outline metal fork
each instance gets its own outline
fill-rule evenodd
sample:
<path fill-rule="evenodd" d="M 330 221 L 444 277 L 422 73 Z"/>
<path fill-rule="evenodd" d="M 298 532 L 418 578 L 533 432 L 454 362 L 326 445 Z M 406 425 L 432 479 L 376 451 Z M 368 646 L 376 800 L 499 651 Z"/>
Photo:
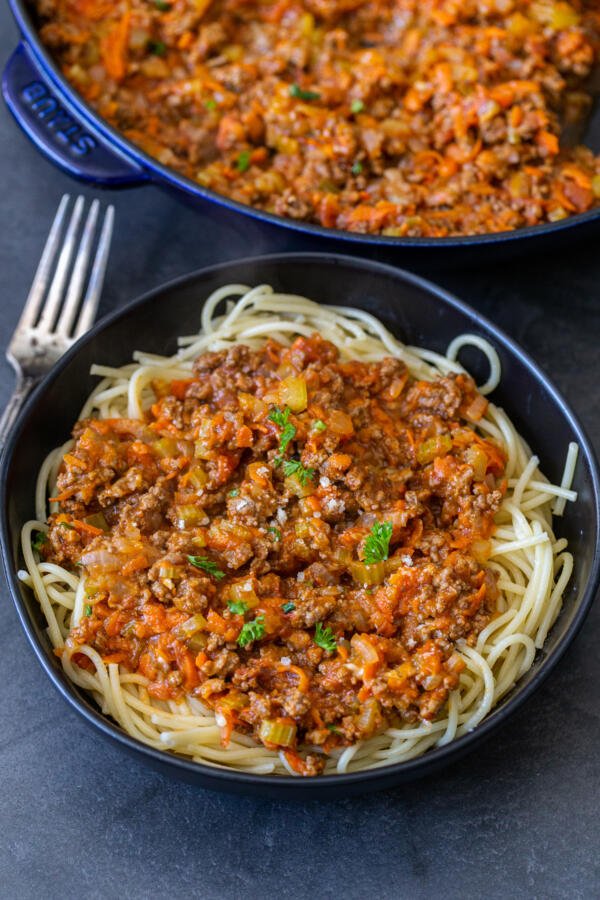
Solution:
<path fill-rule="evenodd" d="M 63 354 L 92 324 L 96 314 L 108 259 L 114 219 L 114 207 L 110 204 L 105 212 L 95 254 L 88 278 L 88 270 L 97 227 L 100 208 L 98 199 L 92 202 L 77 245 L 85 201 L 84 196 L 78 196 L 67 224 L 70 195 L 64 194 L 61 200 L 44 248 L 25 306 L 6 353 L 6 357 L 16 371 L 16 387 L 0 420 L 0 454 L 8 433 L 26 397 Z M 77 246 L 77 251 L 73 264 L 72 259 Z"/>

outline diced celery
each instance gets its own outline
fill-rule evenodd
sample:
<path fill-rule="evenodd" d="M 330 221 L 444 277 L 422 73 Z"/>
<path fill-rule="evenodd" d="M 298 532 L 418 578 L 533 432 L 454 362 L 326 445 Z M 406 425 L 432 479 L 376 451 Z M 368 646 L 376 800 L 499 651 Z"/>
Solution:
<path fill-rule="evenodd" d="M 153 443 L 153 448 L 156 454 L 162 458 L 173 457 L 178 455 L 178 449 L 176 439 L 169 437 L 163 437 Z"/>
<path fill-rule="evenodd" d="M 207 629 L 208 625 L 206 618 L 201 613 L 196 613 L 184 622 L 179 625 L 177 629 L 177 635 L 181 638 L 188 638 L 200 631 Z"/>
<path fill-rule="evenodd" d="M 425 441 L 418 447 L 417 454 L 417 460 L 422 465 L 430 463 L 437 457 L 445 455 L 452 449 L 452 440 L 449 434 L 441 434 L 433 437 Z"/>
<path fill-rule="evenodd" d="M 182 505 L 177 507 L 177 527 L 182 530 L 188 528 L 204 524 L 208 521 L 206 514 L 202 508 L 191 505 Z"/>
<path fill-rule="evenodd" d="M 266 719 L 262 721 L 259 731 L 259 738 L 265 743 L 284 747 L 288 747 L 292 746 L 295 740 L 297 728 L 295 724 L 279 719 Z"/>
<path fill-rule="evenodd" d="M 382 583 L 385 577 L 385 562 L 380 562 L 369 564 L 359 561 L 351 561 L 348 566 L 351 576 L 356 583 L 364 585 L 376 585 Z"/>
<path fill-rule="evenodd" d="M 108 533 L 109 527 L 103 512 L 100 512 L 87 516 L 84 520 L 85 523 L 91 526 L 99 529 Z"/>

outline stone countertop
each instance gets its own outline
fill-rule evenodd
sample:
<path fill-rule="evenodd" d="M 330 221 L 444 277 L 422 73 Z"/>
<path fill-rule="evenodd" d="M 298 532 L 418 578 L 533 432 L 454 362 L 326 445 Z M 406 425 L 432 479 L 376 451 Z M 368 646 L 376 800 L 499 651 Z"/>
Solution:
<path fill-rule="evenodd" d="M 600 721 L 600 609 L 596 603 L 583 630 L 548 681 L 507 726 L 473 754 L 433 777 L 393 790 L 321 805 L 267 801 L 207 792 L 165 778 L 136 763 L 91 731 L 64 703 L 47 680 L 29 648 L 2 580 L 0 587 L 0 677 L 4 731 L 0 741 L 0 895 L 4 898 L 184 898 L 375 898 L 592 898 L 600 895 L 598 816 Z M 596 447 L 600 446 L 599 340 L 600 336 L 600 253 L 591 243 L 492 266 L 435 271 L 435 278 L 510 332 L 552 376 L 583 421 Z M 116 206 L 116 233 L 100 313 L 106 313 L 161 282 L 212 262 L 265 251 L 298 248 L 298 240 L 284 230 L 269 240 L 246 218 L 226 226 L 211 223 L 209 206 L 198 212 L 154 187 L 104 193 Z M 0 344 L 5 347 L 18 318 L 58 200 L 65 190 L 77 194 L 78 186 L 41 158 L 0 104 L 0 162 L 2 174 L 0 253 L 1 292 Z M 3 64 L 18 40 L 7 6 L 0 9 L 0 60 Z M 0 405 L 12 389 L 12 371 L 2 358 L 0 365 Z"/>

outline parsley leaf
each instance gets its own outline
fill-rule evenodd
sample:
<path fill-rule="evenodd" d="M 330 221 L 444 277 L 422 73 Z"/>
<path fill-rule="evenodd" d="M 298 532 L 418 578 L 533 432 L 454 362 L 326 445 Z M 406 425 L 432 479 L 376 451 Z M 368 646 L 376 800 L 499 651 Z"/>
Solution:
<path fill-rule="evenodd" d="M 276 541 L 282 540 L 281 539 L 281 531 L 277 528 L 272 526 L 267 529 L 268 533 L 271 533 Z"/>
<path fill-rule="evenodd" d="M 268 417 L 270 421 L 274 422 L 278 426 L 283 428 L 287 424 L 291 410 L 289 407 L 285 407 L 282 411 L 279 407 L 274 407 L 270 412 Z"/>
<path fill-rule="evenodd" d="M 294 603 L 290 602 L 287 602 L 281 606 L 282 611 L 286 614 L 287 614 L 295 610 L 296 607 Z"/>
<path fill-rule="evenodd" d="M 356 161 L 353 165 L 351 169 L 352 174 L 354 175 L 358 175 L 362 173 L 363 169 L 362 163 L 360 161 Z"/>
<path fill-rule="evenodd" d="M 62 527 L 69 530 L 76 530 L 74 525 L 70 523 L 66 522 L 61 522 L 57 523 L 59 527 Z"/>
<path fill-rule="evenodd" d="M 165 56 L 167 48 L 166 49 L 166 44 L 162 41 L 149 40 L 147 44 L 147 49 L 149 53 L 162 57 Z"/>
<path fill-rule="evenodd" d="M 275 460 L 276 465 L 281 462 L 281 458 L 287 447 L 296 435 L 296 428 L 293 424 L 289 422 L 289 418 L 291 411 L 289 407 L 285 407 L 282 411 L 279 407 L 275 407 L 270 413 L 268 418 L 282 429 L 280 436 L 279 455 Z"/>
<path fill-rule="evenodd" d="M 211 111 L 216 109 L 217 105 L 216 101 L 213 99 L 207 99 L 204 104 L 204 105 L 206 109 Z"/>
<path fill-rule="evenodd" d="M 283 470 L 286 477 L 296 477 L 302 486 L 306 485 L 307 481 L 312 479 L 315 473 L 314 468 L 304 466 L 300 460 L 293 459 L 291 460 L 285 460 L 283 464 Z"/>
<path fill-rule="evenodd" d="M 320 93 L 314 91 L 301 89 L 298 84 L 295 83 L 290 86 L 289 91 L 290 96 L 308 102 L 320 99 Z"/>
<path fill-rule="evenodd" d="M 239 488 L 235 488 L 231 490 L 230 490 L 228 494 L 229 497 L 235 497 L 239 495 Z"/>
<path fill-rule="evenodd" d="M 154 4 L 157 9 L 162 12 L 166 12 L 172 10 L 172 4 L 163 0 L 154 0 Z"/>
<path fill-rule="evenodd" d="M 231 612 L 237 615 L 244 615 L 248 608 L 247 604 L 243 601 L 228 601 L 227 604 Z"/>
<path fill-rule="evenodd" d="M 219 580 L 225 577 L 225 573 L 219 569 L 216 563 L 206 557 L 188 555 L 187 558 L 190 563 L 196 568 L 201 569 L 214 576 L 218 580 Z"/>
<path fill-rule="evenodd" d="M 92 608 L 91 604 L 86 604 L 84 607 L 84 614 L 87 618 L 88 617 L 92 615 Z"/>
<path fill-rule="evenodd" d="M 330 731 L 336 734 L 341 734 L 340 730 L 335 725 L 326 723 L 326 728 Z"/>
<path fill-rule="evenodd" d="M 314 643 L 318 646 L 327 651 L 335 651 L 337 648 L 337 644 L 335 636 L 329 627 L 324 627 L 322 623 L 318 622 L 315 627 Z"/>
<path fill-rule="evenodd" d="M 351 112 L 354 114 L 358 114 L 364 110 L 364 104 L 362 100 L 358 99 L 354 99 L 351 104 Z"/>
<path fill-rule="evenodd" d="M 365 542 L 364 549 L 364 562 L 367 564 L 377 563 L 388 559 L 389 551 L 389 545 L 393 529 L 392 522 L 387 521 L 382 523 L 376 522 L 373 526 L 370 533 Z"/>
<path fill-rule="evenodd" d="M 251 157 L 250 151 L 244 149 L 239 155 L 237 159 L 236 166 L 239 172 L 243 173 L 250 167 Z"/>
<path fill-rule="evenodd" d="M 323 432 L 327 428 L 326 423 L 319 419 L 314 421 L 312 427 L 315 431 L 319 432 Z"/>
<path fill-rule="evenodd" d="M 31 541 L 31 545 L 33 550 L 39 552 L 41 551 L 42 547 L 47 541 L 47 536 L 45 532 L 40 531 L 36 535 Z"/>
<path fill-rule="evenodd" d="M 237 639 L 237 643 L 244 648 L 248 644 L 263 637 L 265 632 L 264 615 L 259 615 L 253 620 L 244 624 Z"/>

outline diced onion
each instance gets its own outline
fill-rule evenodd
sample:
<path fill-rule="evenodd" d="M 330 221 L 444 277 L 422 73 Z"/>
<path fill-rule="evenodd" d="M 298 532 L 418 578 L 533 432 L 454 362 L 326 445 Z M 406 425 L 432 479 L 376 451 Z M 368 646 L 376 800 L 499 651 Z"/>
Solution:
<path fill-rule="evenodd" d="M 482 394 L 477 394 L 473 400 L 469 405 L 465 412 L 465 417 L 473 421 L 479 421 L 485 413 L 489 404 L 486 398 Z"/>
<path fill-rule="evenodd" d="M 308 496 L 314 492 L 314 486 L 311 479 L 307 479 L 305 484 L 302 484 L 300 480 L 294 475 L 285 478 L 284 483 L 290 492 L 300 498 Z"/>
<path fill-rule="evenodd" d="M 264 401 L 248 393 L 240 392 L 238 395 L 238 402 L 240 407 L 243 411 L 248 413 L 255 419 L 259 418 L 266 413 L 268 406 Z"/>
<path fill-rule="evenodd" d="M 247 580 L 231 583 L 227 590 L 227 599 L 234 602 L 244 602 L 248 609 L 252 609 L 258 605 L 260 601 L 253 587 L 252 581 Z"/>
<path fill-rule="evenodd" d="M 351 417 L 343 411 L 335 409 L 331 409 L 328 413 L 327 418 L 327 428 L 333 433 L 344 437 L 349 437 L 354 433 L 354 429 Z"/>
<path fill-rule="evenodd" d="M 363 665 L 373 665 L 380 662 L 380 658 L 377 650 L 366 635 L 360 634 L 354 634 L 351 639 L 351 647 L 353 652 L 359 659 Z"/>
<path fill-rule="evenodd" d="M 492 549 L 491 541 L 483 539 L 477 539 L 471 543 L 470 548 L 471 554 L 478 563 L 483 564 L 489 559 Z"/>
<path fill-rule="evenodd" d="M 279 396 L 281 404 L 288 407 L 294 412 L 300 412 L 306 409 L 308 400 L 306 380 L 300 376 L 289 376 L 282 381 L 279 386 Z"/>
<path fill-rule="evenodd" d="M 123 561 L 122 557 L 107 550 L 96 550 L 87 552 L 83 554 L 81 560 L 84 566 L 88 567 L 97 566 L 109 571 L 121 568 Z"/>
<path fill-rule="evenodd" d="M 361 737 L 366 737 L 371 735 L 375 732 L 380 720 L 380 710 L 378 701 L 374 698 L 370 698 L 365 701 L 359 714 L 356 719 L 356 723 Z"/>
<path fill-rule="evenodd" d="M 201 613 L 196 613 L 184 622 L 179 625 L 177 629 L 177 635 L 183 639 L 190 637 L 200 631 L 205 630 L 209 627 L 206 619 Z"/>
<path fill-rule="evenodd" d="M 485 477 L 488 463 L 488 459 L 487 455 L 483 449 L 475 445 L 474 445 L 467 448 L 465 452 L 465 458 L 468 463 L 473 469 L 473 476 L 475 481 L 483 481 Z"/>

